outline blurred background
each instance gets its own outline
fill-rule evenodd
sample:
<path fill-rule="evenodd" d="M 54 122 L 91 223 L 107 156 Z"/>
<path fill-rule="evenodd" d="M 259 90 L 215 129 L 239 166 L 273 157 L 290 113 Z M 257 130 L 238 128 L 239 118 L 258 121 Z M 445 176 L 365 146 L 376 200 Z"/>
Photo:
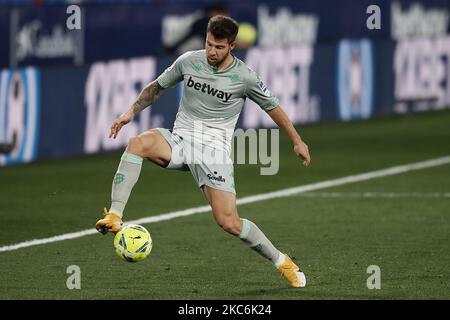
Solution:
<path fill-rule="evenodd" d="M 145 84 L 154 79 L 180 54 L 188 50 L 203 48 L 207 20 L 217 14 L 229 14 L 241 24 L 236 55 L 258 72 L 270 90 L 280 98 L 281 104 L 295 124 L 356 120 L 388 115 L 420 112 L 447 108 L 450 104 L 450 51 L 449 20 L 450 0 L 377 0 L 335 0 L 270 1 L 248 0 L 218 2 L 194 0 L 136 0 L 130 1 L 108 0 L 74 1 L 52 0 L 0 0 L 0 166 L 65 156 L 98 153 L 123 148 L 131 136 L 151 127 L 172 127 L 182 88 L 167 91 L 154 107 L 146 110 L 126 128 L 116 141 L 108 140 L 107 135 L 111 122 L 129 107 Z M 248 100 L 237 125 L 243 128 L 271 127 L 274 123 L 255 105 Z"/>

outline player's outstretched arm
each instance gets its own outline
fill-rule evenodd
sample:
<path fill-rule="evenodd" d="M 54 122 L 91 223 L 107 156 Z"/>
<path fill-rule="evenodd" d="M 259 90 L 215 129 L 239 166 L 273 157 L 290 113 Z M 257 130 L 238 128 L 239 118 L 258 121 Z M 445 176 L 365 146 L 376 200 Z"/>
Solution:
<path fill-rule="evenodd" d="M 293 148 L 296 155 L 302 158 L 304 166 L 308 166 L 311 160 L 308 145 L 305 144 L 289 119 L 286 114 L 280 106 L 278 106 L 273 109 L 267 112 L 268 114 L 278 126 L 281 129 L 288 135 L 291 140 L 293 144 Z"/>
<path fill-rule="evenodd" d="M 128 110 L 115 120 L 111 127 L 109 138 L 116 138 L 118 133 L 122 127 L 131 121 L 134 117 L 137 114 L 155 102 L 161 95 L 164 89 L 156 80 L 154 80 L 144 87 L 137 99 Z"/>

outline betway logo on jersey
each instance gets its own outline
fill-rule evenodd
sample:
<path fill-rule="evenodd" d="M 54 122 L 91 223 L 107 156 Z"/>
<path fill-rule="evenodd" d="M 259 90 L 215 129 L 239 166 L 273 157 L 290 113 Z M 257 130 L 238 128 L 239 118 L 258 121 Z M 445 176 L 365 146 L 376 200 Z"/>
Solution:
<path fill-rule="evenodd" d="M 187 86 L 190 87 L 194 88 L 195 90 L 203 92 L 216 97 L 220 99 L 224 102 L 228 102 L 231 97 L 232 93 L 227 93 L 210 86 L 209 84 L 199 82 L 195 82 L 192 78 L 192 76 L 190 76 L 187 83 Z"/>

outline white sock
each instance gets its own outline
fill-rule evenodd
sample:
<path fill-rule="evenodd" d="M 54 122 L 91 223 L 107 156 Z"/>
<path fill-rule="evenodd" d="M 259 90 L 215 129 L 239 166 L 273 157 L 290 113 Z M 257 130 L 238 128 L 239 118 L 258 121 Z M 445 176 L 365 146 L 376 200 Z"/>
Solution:
<path fill-rule="evenodd" d="M 285 261 L 286 259 L 286 256 L 282 253 L 280 252 L 278 259 L 276 260 L 274 264 L 275 264 L 275 265 L 278 270 Z"/>
<path fill-rule="evenodd" d="M 267 237 L 264 234 L 254 223 L 246 219 L 241 219 L 243 223 L 241 234 L 239 235 L 240 239 L 244 241 L 252 249 L 257 252 L 264 257 L 268 259 L 278 268 L 284 261 L 284 254 L 277 250 Z"/>
<path fill-rule="evenodd" d="M 122 218 L 124 209 L 131 193 L 132 189 L 137 181 L 139 177 L 142 165 L 143 159 L 142 157 L 129 153 L 125 151 L 122 156 L 116 173 L 114 177 L 112 185 L 111 200 L 111 206 L 109 211 L 114 213 Z"/>

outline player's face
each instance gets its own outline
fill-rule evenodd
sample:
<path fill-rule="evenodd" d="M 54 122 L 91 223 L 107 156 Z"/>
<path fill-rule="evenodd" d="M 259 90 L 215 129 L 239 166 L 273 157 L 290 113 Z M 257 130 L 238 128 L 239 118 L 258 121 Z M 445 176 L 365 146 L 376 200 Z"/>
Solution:
<path fill-rule="evenodd" d="M 235 46 L 235 42 L 229 43 L 227 39 L 216 39 L 209 31 L 206 38 L 205 47 L 207 56 L 207 60 L 210 65 L 216 66 L 220 66 L 229 55 L 231 51 Z"/>

